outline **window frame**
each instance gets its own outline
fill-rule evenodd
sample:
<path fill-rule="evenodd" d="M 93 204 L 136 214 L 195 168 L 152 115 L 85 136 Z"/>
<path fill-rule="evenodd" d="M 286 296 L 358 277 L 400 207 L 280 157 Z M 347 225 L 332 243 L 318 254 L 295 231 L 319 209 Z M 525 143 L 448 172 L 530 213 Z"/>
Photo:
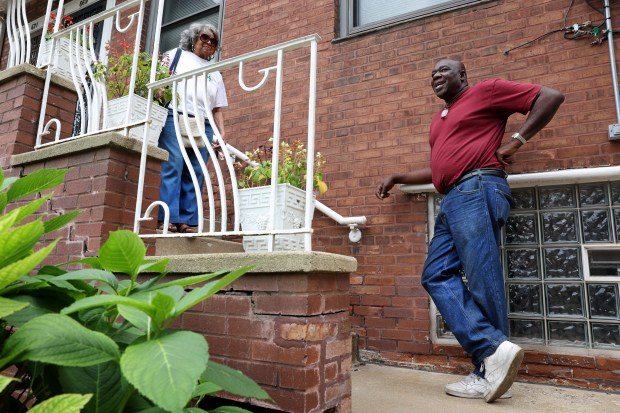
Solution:
<path fill-rule="evenodd" d="M 219 50 L 223 42 L 223 35 L 224 31 L 223 28 L 225 4 L 226 0 L 220 0 L 219 4 L 212 5 L 200 11 L 176 20 L 163 24 L 160 29 L 160 35 L 165 26 L 173 25 L 186 20 L 194 16 L 198 15 L 219 7 L 218 16 L 217 28 L 219 32 L 220 43 L 218 46 L 218 50 L 215 55 L 215 61 L 219 61 Z M 147 31 L 146 39 L 147 39 L 145 48 L 147 52 L 152 53 L 154 49 L 155 33 L 156 29 L 155 24 L 150 24 Z M 157 3 L 151 2 L 152 4 L 150 11 L 149 22 L 156 22 L 158 8 L 156 7 Z M 164 53 L 167 51 L 160 48 L 159 49 L 159 53 Z M 161 43 L 161 36 L 160 41 Z"/>
<path fill-rule="evenodd" d="M 357 26 L 354 25 L 354 13 L 357 2 L 362 0 L 341 0 L 339 7 L 339 38 L 351 37 L 371 32 L 382 28 L 391 26 L 405 22 L 423 18 L 434 15 L 462 8 L 492 1 L 493 0 L 454 0 L 452 1 L 446 0 L 440 4 L 424 8 L 417 11 L 399 14 L 389 18 Z"/>
<path fill-rule="evenodd" d="M 590 274 L 589 257 L 589 252 L 598 250 L 603 251 L 607 251 L 612 250 L 617 251 L 620 255 L 620 243 L 616 244 L 584 244 L 581 246 L 582 250 L 582 258 L 583 262 L 582 264 L 584 280 L 587 282 L 620 283 L 620 275 L 616 276 L 594 276 Z"/>

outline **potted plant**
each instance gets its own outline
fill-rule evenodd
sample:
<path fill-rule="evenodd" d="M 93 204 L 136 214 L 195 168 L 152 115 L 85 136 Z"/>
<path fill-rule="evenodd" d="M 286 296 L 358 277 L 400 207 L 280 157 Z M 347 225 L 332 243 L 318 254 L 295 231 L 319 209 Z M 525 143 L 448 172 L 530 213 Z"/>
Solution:
<path fill-rule="evenodd" d="M 126 124 L 148 119 L 150 123 L 146 123 L 148 130 L 147 137 L 150 144 L 156 146 L 158 139 L 167 117 L 167 109 L 163 106 L 170 101 L 172 93 L 169 88 L 158 90 L 153 94 L 156 105 L 152 105 L 150 116 L 147 116 L 148 98 L 149 90 L 147 86 L 150 80 L 151 66 L 153 62 L 153 56 L 144 51 L 137 55 L 137 66 L 134 85 L 133 95 L 129 96 L 132 71 L 135 56 L 131 44 L 121 40 L 118 47 L 112 47 L 108 42 L 106 49 L 108 53 L 107 63 L 95 63 L 94 68 L 94 79 L 105 84 L 107 92 L 107 115 L 104 121 L 104 128 L 114 128 L 121 127 Z M 156 62 L 156 80 L 161 80 L 170 76 L 170 72 L 164 61 L 159 58 Z M 143 138 L 143 126 L 136 126 L 129 129 L 129 135 L 139 139 Z"/>
<path fill-rule="evenodd" d="M 42 66 L 49 64 L 53 64 L 53 73 L 57 74 L 62 77 L 68 79 L 72 79 L 70 54 L 73 54 L 73 63 L 74 71 L 77 75 L 80 70 L 85 70 L 86 66 L 91 64 L 92 60 L 90 54 L 90 46 L 87 42 L 87 49 L 85 53 L 81 47 L 78 47 L 78 53 L 75 49 L 76 45 L 82 46 L 82 38 L 75 39 L 72 44 L 69 36 L 57 38 L 53 60 L 50 54 L 52 41 L 50 37 L 54 32 L 55 23 L 57 17 L 55 13 L 50 13 L 46 33 L 42 38 L 39 50 L 37 65 Z M 73 17 L 69 15 L 62 15 L 59 27 L 59 31 L 65 29 L 73 25 Z"/>
<path fill-rule="evenodd" d="M 240 207 L 240 220 L 242 231 L 259 231 L 267 229 L 271 218 L 271 204 L 270 200 L 273 146 L 271 137 L 266 144 L 245 153 L 249 160 L 248 165 L 237 163 Z M 276 197 L 276 217 L 272 229 L 296 229 L 304 227 L 306 197 L 305 190 L 307 163 L 307 150 L 301 141 L 296 140 L 291 143 L 284 141 L 280 142 L 279 148 L 278 171 Z M 283 234 L 275 237 L 274 250 L 299 250 L 304 248 L 303 234 Z M 327 185 L 323 180 L 324 156 L 317 151 L 314 158 L 314 171 L 313 188 L 321 195 L 327 191 Z M 243 237 L 243 244 L 246 252 L 267 251 L 268 236 L 257 235 Z M 314 210 L 314 202 L 308 207 Z"/>

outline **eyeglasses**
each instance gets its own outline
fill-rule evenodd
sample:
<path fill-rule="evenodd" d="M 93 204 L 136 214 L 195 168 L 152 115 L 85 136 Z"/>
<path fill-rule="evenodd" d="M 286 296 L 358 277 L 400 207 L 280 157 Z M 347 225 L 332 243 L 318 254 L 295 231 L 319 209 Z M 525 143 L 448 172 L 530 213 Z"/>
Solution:
<path fill-rule="evenodd" d="M 210 37 L 210 36 L 204 33 L 202 33 L 201 35 L 200 33 L 199 39 L 203 42 L 209 44 L 213 46 L 217 46 L 217 41 L 214 37 Z"/>

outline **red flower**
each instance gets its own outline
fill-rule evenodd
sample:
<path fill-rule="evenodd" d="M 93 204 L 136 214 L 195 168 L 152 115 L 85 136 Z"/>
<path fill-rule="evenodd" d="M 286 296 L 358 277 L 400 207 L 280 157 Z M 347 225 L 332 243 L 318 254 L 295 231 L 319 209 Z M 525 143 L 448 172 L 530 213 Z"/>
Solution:
<path fill-rule="evenodd" d="M 61 19 L 61 21 L 59 25 L 59 30 L 66 28 L 72 25 L 73 23 L 73 17 L 69 15 L 63 15 Z M 57 16 L 55 13 L 50 13 L 47 31 L 48 34 L 52 34 L 54 30 L 55 25 Z"/>

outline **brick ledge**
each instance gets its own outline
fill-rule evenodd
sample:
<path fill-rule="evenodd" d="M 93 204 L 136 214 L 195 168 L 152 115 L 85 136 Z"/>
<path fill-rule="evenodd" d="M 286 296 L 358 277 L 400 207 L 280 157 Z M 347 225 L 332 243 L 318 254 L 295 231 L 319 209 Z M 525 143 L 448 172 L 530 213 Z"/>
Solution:
<path fill-rule="evenodd" d="M 167 256 L 171 259 L 167 269 L 171 274 L 199 274 L 217 271 L 225 269 L 232 269 L 252 265 L 256 265 L 251 273 L 279 273 L 340 272 L 355 272 L 357 268 L 357 262 L 355 258 L 336 254 L 321 252 L 289 251 L 278 251 L 274 252 L 254 253 L 225 253 L 182 255 Z"/>
<path fill-rule="evenodd" d="M 25 63 L 0 71 L 0 84 L 5 82 L 15 77 L 18 77 L 27 74 L 45 80 L 47 74 L 46 70 L 38 68 L 28 63 Z M 67 89 L 75 91 L 75 87 L 72 82 L 53 73 L 51 81 Z"/>
<path fill-rule="evenodd" d="M 10 163 L 12 167 L 38 162 L 49 159 L 60 157 L 64 157 L 70 154 L 94 149 L 102 147 L 109 146 L 120 148 L 140 153 L 142 149 L 142 145 L 141 141 L 132 138 L 128 138 L 121 134 L 116 132 L 106 132 L 103 133 L 72 140 L 41 148 L 33 151 L 15 155 L 11 157 Z M 147 155 L 160 160 L 167 160 L 168 156 L 166 151 L 157 147 L 149 145 Z"/>

